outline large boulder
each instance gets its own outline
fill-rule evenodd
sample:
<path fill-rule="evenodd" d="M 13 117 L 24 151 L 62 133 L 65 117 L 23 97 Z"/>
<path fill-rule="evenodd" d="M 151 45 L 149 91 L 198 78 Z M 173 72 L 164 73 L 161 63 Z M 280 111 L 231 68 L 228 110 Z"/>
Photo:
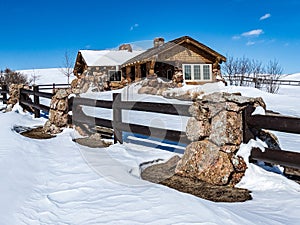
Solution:
<path fill-rule="evenodd" d="M 241 157 L 236 157 L 226 153 L 227 152 L 220 151 L 220 147 L 213 143 L 208 140 L 204 140 L 202 141 L 194 142 L 188 145 L 182 158 L 178 163 L 175 171 L 178 175 L 195 178 L 199 179 L 214 185 L 234 185 L 240 181 L 240 179 L 237 179 L 237 174 L 242 175 L 238 177 L 241 178 L 246 169 L 246 165 L 244 161 Z"/>

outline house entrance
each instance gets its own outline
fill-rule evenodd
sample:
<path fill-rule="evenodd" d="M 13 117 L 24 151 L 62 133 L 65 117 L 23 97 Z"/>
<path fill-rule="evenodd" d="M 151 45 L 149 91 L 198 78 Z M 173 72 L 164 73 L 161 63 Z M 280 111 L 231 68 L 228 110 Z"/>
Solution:
<path fill-rule="evenodd" d="M 131 81 L 134 81 L 135 79 L 135 66 L 131 66 L 130 69 L 130 77 Z"/>
<path fill-rule="evenodd" d="M 143 64 L 142 63 L 140 69 L 141 67 L 141 78 L 146 78 L 147 74 L 146 63 Z"/>
<path fill-rule="evenodd" d="M 172 63 L 156 62 L 155 65 L 155 72 L 158 76 L 159 77 L 165 78 L 170 80 L 170 78 L 171 80 L 174 72 L 174 65 L 173 67 Z"/>

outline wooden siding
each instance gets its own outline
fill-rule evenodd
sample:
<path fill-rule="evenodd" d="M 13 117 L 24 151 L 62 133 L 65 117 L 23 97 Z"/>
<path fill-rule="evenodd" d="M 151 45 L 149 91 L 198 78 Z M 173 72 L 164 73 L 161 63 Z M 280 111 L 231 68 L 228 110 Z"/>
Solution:
<path fill-rule="evenodd" d="M 172 49 L 165 52 L 159 55 L 158 60 L 159 61 L 180 61 L 182 65 L 182 63 L 203 63 L 207 64 L 208 63 L 212 64 L 214 62 L 213 59 L 209 58 L 204 52 L 199 52 L 201 51 L 196 49 L 192 46 L 188 45 L 189 46 L 177 46 Z"/>

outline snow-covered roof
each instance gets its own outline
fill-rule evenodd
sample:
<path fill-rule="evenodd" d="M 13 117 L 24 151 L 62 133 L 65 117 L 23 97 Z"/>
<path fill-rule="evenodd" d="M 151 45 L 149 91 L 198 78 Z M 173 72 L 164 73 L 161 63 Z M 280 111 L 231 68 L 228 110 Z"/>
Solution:
<path fill-rule="evenodd" d="M 123 63 L 132 58 L 142 53 L 144 51 L 134 51 L 130 52 L 126 50 L 81 50 L 78 52 L 80 52 L 84 60 L 88 66 L 115 66 L 123 64 Z"/>

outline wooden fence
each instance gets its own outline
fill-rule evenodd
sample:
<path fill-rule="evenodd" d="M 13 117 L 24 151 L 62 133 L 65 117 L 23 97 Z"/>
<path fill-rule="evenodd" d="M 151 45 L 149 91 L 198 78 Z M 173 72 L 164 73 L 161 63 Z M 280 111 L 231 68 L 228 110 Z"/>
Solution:
<path fill-rule="evenodd" d="M 235 83 L 240 83 L 242 82 L 244 84 L 253 83 L 257 85 L 271 84 L 278 85 L 279 85 L 300 86 L 300 81 L 294 80 L 290 80 L 274 79 L 270 78 L 272 77 L 266 76 L 251 77 L 249 76 L 225 76 L 223 75 L 224 78 L 230 82 Z"/>
<path fill-rule="evenodd" d="M 40 98 L 43 98 L 50 99 L 54 96 L 55 89 L 62 88 L 66 88 L 69 86 L 66 84 L 46 84 L 44 85 L 36 85 L 32 86 L 32 90 L 26 89 L 20 89 L 20 100 L 19 98 L 20 105 L 24 105 L 30 107 L 34 109 L 33 113 L 34 113 L 35 118 L 39 118 L 40 116 L 41 111 L 48 113 L 49 113 L 50 109 L 50 106 L 46 105 L 40 103 Z M 33 96 L 33 102 L 31 98 L 27 96 Z M 44 91 L 48 89 L 48 92 Z"/>
<path fill-rule="evenodd" d="M 190 116 L 188 112 L 189 105 L 158 103 L 147 102 L 125 101 L 121 100 L 121 94 L 113 94 L 113 101 L 103 100 L 97 100 L 82 98 L 77 97 L 72 99 L 73 103 L 72 107 L 73 109 L 73 117 L 72 119 L 74 124 L 82 123 L 87 124 L 100 126 L 114 129 L 114 136 L 115 142 L 120 141 L 118 142 L 123 143 L 123 138 L 122 132 L 128 132 L 148 136 L 171 141 L 178 143 L 178 142 L 186 144 L 191 142 L 186 138 L 185 132 L 179 131 L 146 126 L 142 124 L 138 124 L 126 123 L 122 120 L 122 110 L 128 110 L 137 111 L 148 112 L 171 115 Z M 100 108 L 112 109 L 113 116 L 112 120 L 88 116 L 83 113 L 80 106 L 90 106 Z"/>
<path fill-rule="evenodd" d="M 281 115 L 281 114 L 268 113 L 265 115 L 251 115 L 255 108 L 249 107 L 245 109 L 243 116 L 244 126 L 244 142 L 247 142 L 254 137 L 251 130 L 256 129 L 263 129 L 284 132 L 289 133 L 300 134 L 300 118 Z M 263 153 L 259 148 L 253 148 L 251 152 L 250 159 L 263 161 L 269 163 L 276 164 L 297 169 L 300 169 L 300 153 L 283 150 L 277 150 L 268 148 L 267 147 Z"/>
<path fill-rule="evenodd" d="M 77 97 L 69 99 L 69 109 L 72 110 L 72 120 L 73 124 L 84 124 L 109 128 L 114 130 L 114 136 L 115 142 L 123 143 L 123 132 L 128 132 L 168 140 L 173 142 L 186 144 L 190 143 L 186 136 L 185 132 L 146 126 L 142 124 L 125 123 L 122 118 L 122 111 L 127 110 L 147 112 L 162 114 L 184 116 L 190 116 L 188 112 L 189 104 L 174 104 L 128 101 L 123 101 L 120 94 L 113 94 L 113 101 L 107 100 L 99 100 Z M 285 116 L 278 114 L 256 115 L 252 115 L 254 107 L 247 107 L 243 113 L 243 119 L 244 135 L 243 139 L 245 143 L 254 137 L 251 130 L 256 129 L 264 129 L 291 133 L 300 134 L 300 118 Z M 263 152 L 257 148 L 253 148 L 251 154 L 250 159 L 254 160 L 258 160 L 293 168 L 300 169 L 300 153 L 283 150 L 279 151 L 274 149 L 267 149 Z M 34 113 L 35 117 L 40 117 L 40 110 L 49 112 L 50 107 L 46 105 L 40 104 L 40 98 L 44 98 L 51 99 L 54 94 L 40 90 L 50 90 L 56 88 L 67 87 L 63 84 L 50 85 L 43 85 L 33 86 L 33 90 L 21 89 L 20 93 L 20 104 L 34 108 Z M 82 106 L 87 106 L 112 110 L 113 119 L 105 119 L 86 115 L 82 110 Z M 2 87 L 1 92 L 3 100 L 7 100 L 7 96 L 8 92 L 7 87 Z M 33 102 L 29 97 L 25 98 L 26 95 L 33 95 Z"/>

